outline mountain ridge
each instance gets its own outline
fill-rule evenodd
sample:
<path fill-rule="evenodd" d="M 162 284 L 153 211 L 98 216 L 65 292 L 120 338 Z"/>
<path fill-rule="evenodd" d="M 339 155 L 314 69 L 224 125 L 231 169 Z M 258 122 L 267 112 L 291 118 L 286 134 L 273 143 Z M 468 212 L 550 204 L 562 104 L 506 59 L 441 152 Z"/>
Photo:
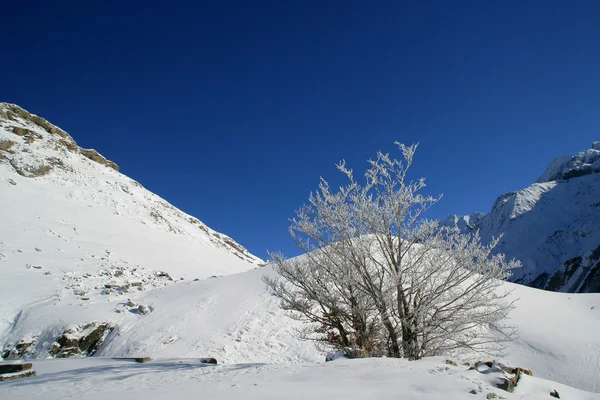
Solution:
<path fill-rule="evenodd" d="M 109 160 L 93 149 L 81 148 L 68 133 L 44 119 L 23 109 L 17 105 L 8 103 L 0 103 L 0 163 L 8 164 L 19 175 L 30 178 L 39 178 L 60 172 L 61 176 L 57 177 L 61 185 L 71 183 L 82 186 L 92 186 L 88 176 L 83 177 L 75 170 L 82 165 L 73 161 L 83 161 L 92 167 L 96 164 L 107 167 L 118 173 L 119 169 L 117 164 Z M 165 228 L 170 231 L 189 236 L 189 227 L 183 228 L 180 221 L 176 222 L 172 219 L 187 220 L 188 224 L 203 232 L 214 245 L 229 250 L 238 257 L 251 263 L 260 264 L 262 260 L 252 255 L 242 246 L 226 235 L 213 231 L 196 218 L 176 208 L 163 199 L 148 191 L 138 182 L 124 175 L 119 174 L 123 179 L 113 182 L 106 180 L 102 183 L 93 175 L 94 184 L 110 185 L 109 190 L 119 190 L 129 194 L 134 190 L 142 192 L 146 199 L 153 203 L 149 216 L 157 222 L 157 226 Z M 114 173 L 96 168 L 103 176 L 114 179 Z M 171 213 L 164 213 L 165 208 Z M 76 160 L 79 155 L 81 160 Z"/>
<path fill-rule="evenodd" d="M 594 142 L 591 148 L 575 155 L 558 157 L 553 160 L 535 183 L 524 189 L 503 194 L 497 198 L 488 214 L 476 213 L 468 216 L 450 215 L 441 225 L 459 228 L 462 232 L 471 233 L 478 230 L 483 240 L 488 242 L 493 237 L 504 235 L 496 250 L 521 260 L 523 268 L 515 271 L 511 281 L 547 290 L 571 292 L 600 292 L 600 229 L 600 180 L 600 142 Z"/>

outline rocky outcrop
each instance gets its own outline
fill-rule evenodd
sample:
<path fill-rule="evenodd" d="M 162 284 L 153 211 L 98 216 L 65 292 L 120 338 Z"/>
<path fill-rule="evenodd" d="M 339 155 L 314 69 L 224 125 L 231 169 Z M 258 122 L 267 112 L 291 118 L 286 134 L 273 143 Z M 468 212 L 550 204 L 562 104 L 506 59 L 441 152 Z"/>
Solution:
<path fill-rule="evenodd" d="M 115 171 L 119 171 L 119 168 L 117 164 L 107 159 L 103 156 L 93 149 L 86 149 L 80 148 L 80 153 L 87 158 L 93 161 L 106 166 L 115 170 Z"/>
<path fill-rule="evenodd" d="M 56 339 L 49 352 L 49 355 L 59 358 L 74 358 L 90 356 L 94 354 L 102 345 L 107 336 L 112 332 L 115 327 L 111 324 L 106 322 L 92 322 L 87 324 L 69 328 L 63 332 L 61 336 Z"/>
<path fill-rule="evenodd" d="M 10 140 L 4 140 L 0 141 L 0 151 L 10 151 L 10 149 L 14 146 L 15 142 Z"/>
<path fill-rule="evenodd" d="M 515 367 L 509 366 L 493 361 L 488 361 L 484 362 L 478 361 L 468 370 L 473 370 L 485 374 L 493 374 L 496 376 L 495 381 L 495 386 L 500 389 L 504 390 L 508 392 L 513 392 L 518 384 L 522 374 L 533 376 L 533 374 L 531 370 L 520 367 Z"/>
<path fill-rule="evenodd" d="M 35 338 L 27 339 L 23 339 L 18 342 L 14 345 L 9 343 L 5 345 L 1 354 L 2 359 L 7 360 L 17 360 L 25 358 L 31 358 L 34 354 L 35 346 L 37 341 L 37 337 Z"/>
<path fill-rule="evenodd" d="M 561 180 L 566 180 L 600 172 L 600 142 L 593 143 L 591 148 L 572 156 L 562 156 L 554 159 L 546 170 L 536 182 L 545 182 Z"/>
<path fill-rule="evenodd" d="M 12 104 L 0 103 L 0 122 L 6 122 L 4 129 L 22 138 L 25 143 L 29 145 L 44 138 L 44 132 L 57 137 L 53 140 L 58 146 L 66 150 L 78 153 L 93 161 L 113 169 L 119 172 L 119 168 L 117 164 L 107 159 L 95 150 L 80 148 L 69 134 L 39 116 L 32 114 L 18 106 Z M 30 176 L 26 174 L 22 176 Z"/>

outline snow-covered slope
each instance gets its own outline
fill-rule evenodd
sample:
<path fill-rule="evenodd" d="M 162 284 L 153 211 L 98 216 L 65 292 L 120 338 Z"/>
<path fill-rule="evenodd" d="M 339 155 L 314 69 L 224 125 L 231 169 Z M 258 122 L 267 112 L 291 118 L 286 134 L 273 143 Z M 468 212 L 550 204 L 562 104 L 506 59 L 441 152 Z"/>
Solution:
<path fill-rule="evenodd" d="M 461 216 L 452 215 L 443 223 L 448 226 L 457 227 L 466 232 L 479 230 L 484 240 L 503 234 L 503 239 L 496 250 L 521 260 L 524 268 L 514 271 L 513 281 L 544 289 L 568 292 L 600 292 L 600 142 L 595 142 L 590 149 L 573 156 L 565 156 L 555 159 L 537 181 L 527 188 L 500 196 L 495 202 L 490 213 Z"/>
<path fill-rule="evenodd" d="M 197 219 L 179 210 L 118 171 L 118 167 L 93 150 L 81 149 L 68 134 L 45 120 L 11 104 L 0 103 L 0 275 L 0 346 L 15 321 L 30 307 L 40 304 L 85 303 L 112 283 L 113 289 L 104 292 L 104 298 L 125 298 L 128 291 L 143 292 L 149 289 L 173 284 L 182 278 L 186 280 L 237 273 L 257 267 L 263 262 L 227 236 L 213 231 Z M 38 323 L 39 330 L 46 327 Z"/>
<path fill-rule="evenodd" d="M 10 341 L 37 336 L 37 343 L 50 342 L 60 335 L 65 326 L 74 326 L 94 320 L 110 321 L 117 326 L 94 357 L 137 356 L 150 356 L 158 360 L 176 357 L 215 357 L 226 364 L 241 363 L 297 364 L 322 362 L 325 355 L 317 350 L 312 343 L 298 340 L 295 332 L 300 326 L 297 321 L 290 320 L 278 306 L 278 301 L 267 293 L 260 277 L 274 272 L 268 267 L 238 274 L 198 281 L 189 281 L 128 295 L 135 304 L 146 304 L 154 310 L 146 315 L 140 314 L 135 306 L 127 307 L 123 298 L 94 294 L 85 304 L 69 297 L 25 308 L 6 339 Z M 600 392 L 600 336 L 594 333 L 600 331 L 600 294 L 575 294 L 553 293 L 506 282 L 506 288 L 514 290 L 512 296 L 520 298 L 517 308 L 513 312 L 510 322 L 520 329 L 520 339 L 509 345 L 506 356 L 499 361 L 532 369 L 536 377 L 552 380 L 587 391 Z M 455 361 L 475 361 L 475 355 L 465 353 Z M 46 357 L 48 346 L 41 346 L 37 357 Z M 39 326 L 53 327 L 40 333 Z M 294 368 L 281 367 L 289 372 Z"/>

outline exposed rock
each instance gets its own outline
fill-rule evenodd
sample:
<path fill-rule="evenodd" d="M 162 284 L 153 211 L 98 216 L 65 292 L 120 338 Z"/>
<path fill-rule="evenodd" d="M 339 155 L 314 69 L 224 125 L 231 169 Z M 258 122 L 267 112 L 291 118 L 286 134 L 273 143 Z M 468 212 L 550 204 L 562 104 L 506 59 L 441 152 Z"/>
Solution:
<path fill-rule="evenodd" d="M 173 279 L 168 273 L 163 271 L 160 271 L 156 273 L 156 276 L 160 278 L 165 278 L 169 280 L 169 281 L 173 281 Z"/>
<path fill-rule="evenodd" d="M 35 338 L 31 339 L 23 339 L 13 346 L 14 345 L 6 344 L 2 353 L 2 358 L 6 360 L 18 360 L 24 358 L 26 358 L 31 355 L 34 349 L 37 340 Z"/>
<path fill-rule="evenodd" d="M 62 358 L 84 357 L 93 355 L 100 347 L 108 335 L 115 328 L 110 323 L 104 322 L 92 322 L 87 324 L 69 328 L 58 338 L 49 352 L 51 356 Z"/>
<path fill-rule="evenodd" d="M 146 315 L 152 312 L 152 308 L 146 305 L 141 304 L 140 306 L 139 304 L 138 310 L 141 314 Z"/>
<path fill-rule="evenodd" d="M 550 391 L 550 396 L 560 399 L 559 393 L 555 390 L 554 389 L 551 393 Z"/>
<path fill-rule="evenodd" d="M 496 372 L 502 373 L 497 382 L 495 383 L 496 387 L 509 392 L 513 392 L 518 383 L 522 373 L 533 377 L 533 375 L 531 370 L 520 367 L 513 367 L 490 361 L 483 362 L 481 361 L 476 361 L 473 367 L 468 368 L 471 370 L 476 370 L 483 373 Z M 479 368 L 483 366 L 488 367 L 483 370 Z"/>
<path fill-rule="evenodd" d="M 202 363 L 213 364 L 217 364 L 217 360 L 214 358 L 201 358 L 200 361 Z"/>
<path fill-rule="evenodd" d="M 454 366 L 458 367 L 458 364 L 455 362 L 451 360 L 447 359 L 446 361 L 445 359 L 445 364 Z"/>
<path fill-rule="evenodd" d="M 505 376 L 499 379 L 500 380 L 496 383 L 496 387 L 511 393 L 513 392 L 518 382 L 519 378 L 519 373 L 518 373 L 511 376 Z"/>
<path fill-rule="evenodd" d="M 15 126 L 10 126 L 5 129 L 7 129 L 13 133 L 18 136 L 23 137 L 26 143 L 30 144 L 36 140 L 38 139 L 42 139 L 42 135 L 29 129 Z"/>
<path fill-rule="evenodd" d="M 134 362 L 135 361 L 139 363 L 144 363 L 152 360 L 152 358 L 150 357 L 137 357 L 139 358 L 134 358 Z"/>
<path fill-rule="evenodd" d="M 14 373 L 0 375 L 0 382 L 14 380 L 29 377 L 35 376 L 36 375 L 36 371 L 29 370 L 29 371 L 18 372 Z"/>
<path fill-rule="evenodd" d="M 22 176 L 30 178 L 39 177 L 44 176 L 50 173 L 53 169 L 53 167 L 49 165 L 39 165 L 35 166 L 29 165 L 24 165 L 17 162 L 14 159 L 9 161 L 10 164 L 17 173 Z"/>
<path fill-rule="evenodd" d="M 33 367 L 31 363 L 21 363 L 19 364 L 0 364 L 0 374 L 3 374 L 19 372 L 27 370 L 29 370 Z"/>
<path fill-rule="evenodd" d="M 490 400 L 495 399 L 498 397 L 495 393 L 491 392 L 489 392 L 488 394 L 487 392 L 486 399 Z"/>
<path fill-rule="evenodd" d="M 89 159 L 100 164 L 107 166 L 115 170 L 115 171 L 119 171 L 119 168 L 117 164 L 107 159 L 96 151 L 97 150 L 91 149 L 80 149 L 80 153 Z"/>
<path fill-rule="evenodd" d="M 1 141 L 0 142 L 0 151 L 9 151 L 15 143 L 14 141 L 7 140 L 3 140 Z"/>
<path fill-rule="evenodd" d="M 328 353 L 325 360 L 327 362 L 335 360 L 339 358 L 355 359 L 356 358 L 368 358 L 368 352 L 363 349 L 355 349 L 347 347 L 343 349 L 336 352 Z"/>
<path fill-rule="evenodd" d="M 508 373 L 513 374 L 522 373 L 526 375 L 533 376 L 533 374 L 531 370 L 520 367 L 518 367 L 514 368 L 509 366 L 501 365 L 500 368 L 504 371 Z"/>
<path fill-rule="evenodd" d="M 75 151 L 80 148 L 79 147 L 74 140 L 70 139 L 60 139 L 59 142 L 59 144 L 71 151 Z"/>

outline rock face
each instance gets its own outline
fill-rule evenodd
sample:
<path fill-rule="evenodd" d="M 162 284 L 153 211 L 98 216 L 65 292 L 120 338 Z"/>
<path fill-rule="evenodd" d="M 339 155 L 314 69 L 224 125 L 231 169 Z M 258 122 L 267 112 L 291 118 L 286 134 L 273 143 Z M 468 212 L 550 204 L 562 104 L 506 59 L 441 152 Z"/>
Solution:
<path fill-rule="evenodd" d="M 115 327 L 106 322 L 92 322 L 85 325 L 68 328 L 52 345 L 49 355 L 59 358 L 74 358 L 90 356 L 94 354 L 102 345 L 107 336 L 112 332 Z"/>
<path fill-rule="evenodd" d="M 47 132 L 52 136 L 56 136 L 55 143 L 70 151 L 79 153 L 93 161 L 111 168 L 117 171 L 119 170 L 118 166 L 113 162 L 108 160 L 93 149 L 85 149 L 78 147 L 72 137 L 62 130 L 40 117 L 32 114 L 21 108 L 12 104 L 0 103 L 0 121 L 5 123 L 4 130 L 23 138 L 23 141 L 27 144 L 31 144 L 37 140 L 44 140 L 44 135 L 40 130 Z"/>
<path fill-rule="evenodd" d="M 13 345 L 11 344 L 6 344 L 3 349 L 2 353 L 0 354 L 3 359 L 8 360 L 18 360 L 24 358 L 28 358 L 34 354 L 34 348 L 38 338 L 34 338 L 30 339 L 23 339 Z"/>
<path fill-rule="evenodd" d="M 115 325 L 108 322 L 102 322 L 94 321 L 86 324 L 69 327 L 51 344 L 49 349 L 45 348 L 39 339 L 40 335 L 30 339 L 23 339 L 14 345 L 8 344 L 4 346 L 4 350 L 1 354 L 2 358 L 6 360 L 31 359 L 47 352 L 47 356 L 59 358 L 75 358 L 89 356 L 93 355 L 102 345 L 110 333 L 115 329 Z"/>
<path fill-rule="evenodd" d="M 600 142 L 594 142 L 591 148 L 576 155 L 559 157 L 553 161 L 536 182 L 527 188 L 501 195 L 495 202 L 490 213 L 486 214 L 477 213 L 466 216 L 451 215 L 441 224 L 459 229 L 466 234 L 479 231 L 484 243 L 495 236 L 504 235 L 495 251 L 504 253 L 510 258 L 518 258 L 524 267 L 514 271 L 511 281 L 547 290 L 567 292 L 600 292 L 600 193 Z"/>

